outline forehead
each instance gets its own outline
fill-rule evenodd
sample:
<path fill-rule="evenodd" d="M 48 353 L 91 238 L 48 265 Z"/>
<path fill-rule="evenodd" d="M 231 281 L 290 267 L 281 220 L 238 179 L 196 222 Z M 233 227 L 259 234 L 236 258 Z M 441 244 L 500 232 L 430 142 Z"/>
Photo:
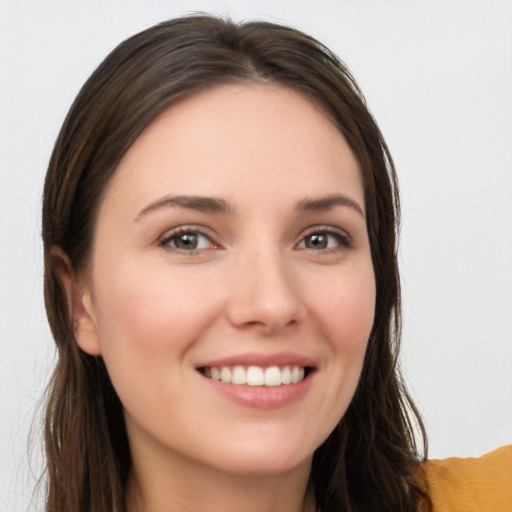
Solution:
<path fill-rule="evenodd" d="M 348 188 L 362 201 L 362 181 L 358 163 L 340 131 L 318 106 L 294 90 L 273 84 L 239 84 L 219 86 L 191 97 L 167 109 L 150 124 L 138 138 L 123 158 L 114 176 L 111 189 L 106 195 L 130 191 L 142 201 L 167 193 L 225 196 L 264 196 L 269 187 L 280 191 L 284 202 L 288 193 L 307 195 L 333 193 Z"/>

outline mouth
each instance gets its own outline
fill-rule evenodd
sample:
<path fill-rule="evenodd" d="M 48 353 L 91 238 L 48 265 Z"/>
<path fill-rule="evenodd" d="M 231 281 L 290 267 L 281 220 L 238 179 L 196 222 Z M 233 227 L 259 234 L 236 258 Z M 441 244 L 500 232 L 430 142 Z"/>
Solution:
<path fill-rule="evenodd" d="M 299 383 L 305 380 L 313 371 L 313 367 L 293 365 L 264 367 L 260 366 L 238 366 L 204 366 L 196 369 L 206 378 L 228 384 L 265 387 L 275 387 L 286 386 Z"/>

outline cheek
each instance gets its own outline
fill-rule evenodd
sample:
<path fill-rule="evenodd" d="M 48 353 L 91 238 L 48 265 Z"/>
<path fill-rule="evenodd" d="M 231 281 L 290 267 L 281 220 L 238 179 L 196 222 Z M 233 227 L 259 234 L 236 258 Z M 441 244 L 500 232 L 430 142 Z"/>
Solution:
<path fill-rule="evenodd" d="M 322 317 L 321 325 L 328 331 L 326 335 L 336 349 L 347 354 L 364 352 L 374 321 L 376 291 L 373 272 L 371 268 L 363 272 L 347 272 L 345 276 L 339 279 L 332 279 L 326 285 L 326 289 L 321 293 L 317 293 L 316 304 L 316 310 Z"/>
<path fill-rule="evenodd" d="M 322 294 L 322 298 L 319 302 L 322 320 L 319 324 L 324 330 L 323 337 L 329 343 L 333 361 L 331 370 L 333 382 L 337 385 L 337 392 L 343 408 L 347 406 L 358 383 L 370 334 L 373 326 L 375 310 L 375 300 L 376 294 L 373 270 L 363 272 L 347 272 L 346 277 L 336 281 L 331 281 L 328 293 Z"/>
<path fill-rule="evenodd" d="M 119 264 L 116 268 L 95 277 L 96 286 L 94 296 L 99 328 L 104 333 L 105 342 L 115 343 L 118 338 L 135 343 L 142 343 L 148 348 L 157 348 L 162 338 L 168 341 L 169 337 L 180 339 L 181 331 L 193 330 L 197 323 L 197 311 L 212 303 L 212 298 L 207 296 L 207 289 L 203 286 L 201 276 L 194 277 L 190 272 L 172 271 L 173 269 L 160 266 L 153 268 L 135 262 L 131 264 Z"/>
<path fill-rule="evenodd" d="M 117 268 L 96 277 L 95 306 L 97 313 L 97 328 L 101 351 L 110 375 L 116 389 L 136 381 L 150 387 L 152 382 L 161 387 L 181 372 L 181 365 L 189 347 L 200 335 L 206 324 L 215 318 L 216 300 L 207 294 L 200 283 L 192 282 L 187 273 L 173 273 L 160 270 L 154 271 L 129 265 L 124 266 L 120 264 Z M 117 389 L 121 396 L 123 389 Z"/>
<path fill-rule="evenodd" d="M 316 407 L 317 418 L 322 418 L 321 423 L 322 427 L 319 444 L 325 440 L 343 417 L 351 402 L 360 379 L 363 364 L 369 336 L 373 327 L 375 304 L 375 283 L 372 269 L 369 265 L 367 269 L 351 268 L 342 273 L 330 275 L 330 279 L 317 280 L 315 289 L 310 289 L 310 312 L 314 312 L 315 337 L 324 345 L 326 357 L 318 377 L 322 383 L 324 399 L 317 402 Z"/>

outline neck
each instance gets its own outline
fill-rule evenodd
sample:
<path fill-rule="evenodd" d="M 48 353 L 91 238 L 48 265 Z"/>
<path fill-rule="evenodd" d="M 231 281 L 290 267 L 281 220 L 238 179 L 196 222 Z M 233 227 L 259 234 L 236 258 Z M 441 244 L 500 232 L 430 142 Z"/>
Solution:
<path fill-rule="evenodd" d="M 172 462 L 145 458 L 137 460 L 135 456 L 126 494 L 128 512 L 240 512 L 314 512 L 314 506 L 311 497 L 307 495 L 307 485 L 310 469 L 310 459 L 299 466 L 283 473 L 268 475 L 253 474 L 247 475 L 232 474 L 187 460 L 180 460 L 178 465 L 175 457 Z"/>

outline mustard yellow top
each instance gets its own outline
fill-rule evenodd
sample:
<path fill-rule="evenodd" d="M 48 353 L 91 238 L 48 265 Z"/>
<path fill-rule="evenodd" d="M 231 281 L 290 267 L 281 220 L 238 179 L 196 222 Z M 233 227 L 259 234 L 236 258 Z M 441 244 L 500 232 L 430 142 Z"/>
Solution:
<path fill-rule="evenodd" d="M 425 463 L 416 480 L 417 484 L 428 493 L 432 502 L 432 512 L 512 512 L 512 445 L 502 447 L 479 458 L 458 458 L 454 457 L 440 460 L 431 460 Z M 418 512 L 423 512 L 428 510 L 423 500 L 419 505 Z"/>

